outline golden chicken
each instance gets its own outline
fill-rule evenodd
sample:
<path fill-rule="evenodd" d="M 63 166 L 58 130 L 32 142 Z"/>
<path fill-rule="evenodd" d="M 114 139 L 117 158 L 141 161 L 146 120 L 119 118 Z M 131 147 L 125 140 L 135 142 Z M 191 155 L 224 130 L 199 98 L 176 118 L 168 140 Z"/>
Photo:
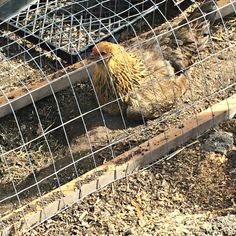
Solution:
<path fill-rule="evenodd" d="M 177 42 L 173 40 L 173 36 L 168 35 L 168 43 L 164 45 L 158 46 L 156 38 L 141 44 L 141 47 L 136 47 L 127 51 L 123 46 L 108 42 L 101 42 L 95 45 L 92 50 L 92 55 L 97 61 L 92 78 L 99 102 L 103 110 L 113 115 L 117 115 L 121 113 L 126 114 L 129 119 L 141 120 L 142 119 L 151 119 L 157 117 L 162 113 L 168 110 L 185 92 L 187 88 L 187 80 L 184 71 L 191 63 L 196 47 L 201 48 L 201 46 L 206 44 L 206 38 L 205 31 L 200 30 L 204 26 L 202 19 L 191 23 L 193 27 L 191 34 L 189 25 L 183 27 L 175 31 L 175 38 Z M 212 9 L 215 5 L 208 5 L 204 10 L 205 4 L 201 11 Z M 208 22 L 215 18 L 210 15 L 209 21 L 205 21 L 208 25 Z M 188 18 L 192 20 L 196 11 Z"/>

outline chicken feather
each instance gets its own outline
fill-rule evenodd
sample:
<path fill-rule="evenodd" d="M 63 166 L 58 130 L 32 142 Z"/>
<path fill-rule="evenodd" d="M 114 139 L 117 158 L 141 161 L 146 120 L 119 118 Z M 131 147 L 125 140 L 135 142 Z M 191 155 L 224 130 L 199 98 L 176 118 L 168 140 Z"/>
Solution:
<path fill-rule="evenodd" d="M 155 39 L 151 40 L 139 47 L 133 48 L 128 51 L 121 45 L 103 41 L 95 45 L 92 50 L 93 57 L 98 61 L 95 67 L 92 78 L 100 105 L 104 105 L 102 109 L 112 115 L 117 115 L 121 113 L 126 114 L 129 119 L 137 120 L 146 119 L 152 119 L 157 117 L 161 114 L 169 109 L 185 92 L 187 88 L 187 81 L 186 76 L 183 72 L 192 62 L 192 58 L 200 48 L 206 44 L 207 37 L 202 30 L 204 23 L 202 20 L 192 22 L 193 28 L 190 29 L 189 25 L 184 26 L 175 32 L 175 37 L 178 41 L 179 47 L 177 47 L 171 35 L 165 42 L 170 42 L 159 47 Z M 203 3 L 201 11 L 208 12 L 215 7 L 215 4 L 207 4 Z M 194 14 L 200 15 L 198 10 L 189 16 L 189 19 L 194 19 Z M 214 18 L 211 13 L 209 20 L 212 22 Z M 206 17 L 205 23 L 209 24 Z"/>

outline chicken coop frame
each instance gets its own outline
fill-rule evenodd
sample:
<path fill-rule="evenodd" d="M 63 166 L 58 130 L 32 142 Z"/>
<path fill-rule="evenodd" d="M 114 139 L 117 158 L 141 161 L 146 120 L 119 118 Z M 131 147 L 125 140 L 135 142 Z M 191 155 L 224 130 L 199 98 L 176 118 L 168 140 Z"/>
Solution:
<path fill-rule="evenodd" d="M 233 95 L 218 103 L 199 113 L 195 113 L 194 117 L 179 123 L 179 127 L 171 128 L 142 143 L 119 155 L 114 155 L 113 159 L 106 162 L 98 166 L 94 158 L 95 167 L 83 174 L 76 176 L 67 183 L 63 184 L 59 183 L 59 187 L 45 194 L 39 193 L 40 197 L 31 201 L 26 204 L 18 204 L 21 206 L 12 212 L 2 215 L 0 222 L 0 236 L 10 235 L 13 232 L 23 232 L 27 231 L 75 203 L 90 194 L 119 179 L 123 178 L 164 159 L 169 158 L 182 150 L 183 146 L 186 142 L 191 144 L 190 141 L 202 135 L 205 131 L 214 127 L 220 123 L 235 116 L 236 112 L 236 97 L 233 91 Z M 18 24 L 21 14 L 28 14 L 24 12 L 8 21 L 1 22 L 2 29 L 11 40 L 22 40 L 17 37 L 23 38 L 23 45 L 27 45 L 27 41 L 33 44 L 38 51 L 42 53 L 39 57 L 39 61 L 48 53 L 43 50 L 52 52 L 57 59 L 60 58 L 54 73 L 47 74 L 43 73 L 46 79 L 27 84 L 21 81 L 21 86 L 11 91 L 5 92 L 1 87 L 0 108 L 0 119 L 12 113 L 17 121 L 17 111 L 31 104 L 37 109 L 37 102 L 51 95 L 56 98 L 56 93 L 62 91 L 67 88 L 72 88 L 75 84 L 90 81 L 94 70 L 95 63 L 88 63 L 86 57 L 92 46 L 97 42 L 106 39 L 112 38 L 116 43 L 122 40 L 120 34 L 122 30 L 136 27 L 140 21 L 154 12 L 159 5 L 158 4 L 153 7 L 149 7 L 140 15 L 136 15 L 124 20 L 124 24 L 120 24 L 118 28 L 113 30 L 109 29 L 109 34 L 87 43 L 85 47 L 77 48 L 75 52 L 67 51 L 60 45 L 54 45 L 31 32 L 21 28 Z M 236 1 L 221 1 L 218 3 L 216 19 L 222 21 L 225 29 L 223 17 L 232 14 L 236 14 Z M 48 130 L 39 131 L 39 136 L 46 138 L 51 131 L 55 130 L 60 126 L 63 128 L 71 121 L 87 115 L 82 113 L 68 121 L 62 121 L 59 126 Z M 15 194 L 7 196 L 0 200 L 1 203 L 13 197 L 20 199 L 22 194 L 27 188 L 17 191 L 16 189 Z M 57 175 L 68 166 L 72 166 L 78 164 L 80 160 L 73 160 L 71 163 L 60 169 L 56 169 L 52 175 Z M 37 186 L 49 177 L 37 180 L 34 170 L 33 175 L 36 181 L 31 187 Z M 210 55 L 194 65 L 204 63 L 209 57 L 219 55 L 225 50 Z M 226 89 L 235 87 L 235 81 L 223 89 L 218 93 L 223 93 Z M 4 161 L 4 155 L 11 152 L 12 150 L 2 151 L 1 159 Z M 100 151 L 98 149 L 91 154 L 84 155 L 83 159 L 95 154 Z M 20 150 L 25 146 L 34 142 L 31 140 L 21 145 Z M 109 146 L 112 150 L 112 145 L 110 144 L 100 149 L 104 149 Z M 226 48 L 228 49 L 235 47 L 231 44 Z M 88 20 L 92 26 L 91 16 Z M 172 27 L 168 32 L 174 31 Z M 7 44 L 2 47 L 6 48 L 9 44 Z M 171 154 L 170 153 L 177 149 L 177 151 Z M 12 37 L 11 33 L 17 35 Z M 23 128 L 18 124 L 20 130 Z M 177 8 L 181 9 L 178 3 Z M 160 3 L 166 3 L 165 0 Z M 10 34 L 8 30 L 12 31 Z"/>

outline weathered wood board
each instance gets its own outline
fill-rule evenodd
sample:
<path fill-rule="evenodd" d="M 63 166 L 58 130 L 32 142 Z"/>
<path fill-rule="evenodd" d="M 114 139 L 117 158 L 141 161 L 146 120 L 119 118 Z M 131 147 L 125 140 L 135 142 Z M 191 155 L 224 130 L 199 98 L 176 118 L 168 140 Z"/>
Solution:
<path fill-rule="evenodd" d="M 5 228 L 0 229 L 0 236 L 4 236 L 9 235 L 13 232 L 23 232 L 47 219 L 74 203 L 77 202 L 84 197 L 113 182 L 116 180 L 123 178 L 148 165 L 161 159 L 161 158 L 180 146 L 189 141 L 196 138 L 204 132 L 222 122 L 235 116 L 236 112 L 236 94 L 219 103 L 196 115 L 197 116 L 184 122 L 182 128 L 173 128 L 167 131 L 122 154 L 114 159 L 98 167 L 60 187 L 44 195 L 43 200 L 44 203 L 42 207 L 41 199 L 37 199 L 27 205 L 8 214 L 2 217 L 2 222 L 8 222 Z"/>

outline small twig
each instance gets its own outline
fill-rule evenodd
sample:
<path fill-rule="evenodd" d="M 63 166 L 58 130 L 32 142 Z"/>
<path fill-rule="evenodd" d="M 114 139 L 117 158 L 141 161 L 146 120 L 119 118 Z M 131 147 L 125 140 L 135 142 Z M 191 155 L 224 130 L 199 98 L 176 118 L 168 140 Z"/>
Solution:
<path fill-rule="evenodd" d="M 222 41 L 220 42 L 225 41 L 223 39 L 215 36 L 211 36 L 211 40 L 212 39 L 216 41 Z"/>
<path fill-rule="evenodd" d="M 54 124 L 54 122 L 51 124 L 45 129 L 42 131 L 47 132 Z"/>

